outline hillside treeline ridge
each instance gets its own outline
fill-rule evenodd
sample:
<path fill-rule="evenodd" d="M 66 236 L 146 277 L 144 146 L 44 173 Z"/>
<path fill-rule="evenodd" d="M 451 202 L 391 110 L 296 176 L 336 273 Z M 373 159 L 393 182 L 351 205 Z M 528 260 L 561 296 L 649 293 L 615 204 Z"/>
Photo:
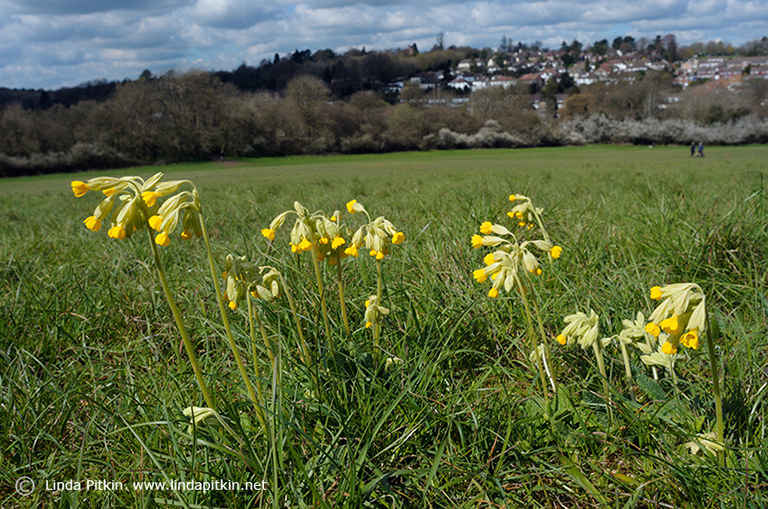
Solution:
<path fill-rule="evenodd" d="M 339 59 L 329 76 L 318 53 L 298 52 L 286 59 L 277 58 L 254 69 L 243 66 L 232 73 L 194 71 L 154 76 L 147 71 L 137 81 L 89 84 L 97 98 L 84 99 L 84 94 L 69 93 L 71 104 L 57 103 L 51 93 L 37 105 L 16 101 L 5 105 L 0 114 L 0 175 L 8 176 L 230 157 L 255 157 L 300 154 L 361 153 L 460 148 L 546 146 L 591 143 L 653 143 L 690 144 L 693 140 L 713 144 L 768 143 L 768 80 L 754 79 L 729 84 L 703 81 L 684 90 L 674 84 L 671 69 L 638 73 L 630 79 L 576 86 L 566 72 L 539 85 L 518 81 L 507 87 L 491 87 L 470 93 L 447 88 L 451 65 L 467 57 L 467 48 L 434 49 L 423 54 L 412 48 L 407 52 L 349 52 L 341 57 L 328 53 L 325 57 Z M 387 85 L 389 74 L 412 77 L 424 71 L 443 74 L 443 85 L 424 90 L 417 81 L 406 80 L 394 96 Z M 232 77 L 252 76 L 252 90 Z M 262 89 L 255 85 L 266 76 L 273 85 Z"/>

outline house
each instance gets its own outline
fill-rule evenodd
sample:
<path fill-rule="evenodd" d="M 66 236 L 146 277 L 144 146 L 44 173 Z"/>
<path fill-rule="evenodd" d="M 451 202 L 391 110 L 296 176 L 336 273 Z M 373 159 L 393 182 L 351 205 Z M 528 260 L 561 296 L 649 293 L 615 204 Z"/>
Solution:
<path fill-rule="evenodd" d="M 446 85 L 449 87 L 456 90 L 462 91 L 466 91 L 472 89 L 472 84 L 463 77 L 456 77 Z"/>

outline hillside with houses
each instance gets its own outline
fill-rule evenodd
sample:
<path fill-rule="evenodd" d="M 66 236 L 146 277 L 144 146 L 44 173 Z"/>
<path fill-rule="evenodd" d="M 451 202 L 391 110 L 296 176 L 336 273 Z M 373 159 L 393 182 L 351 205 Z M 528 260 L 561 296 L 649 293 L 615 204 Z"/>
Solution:
<path fill-rule="evenodd" d="M 505 41 L 497 48 L 439 47 L 421 53 L 415 44 L 404 49 L 380 51 L 350 50 L 340 55 L 330 50 L 304 50 L 262 61 L 258 67 L 243 65 L 232 71 L 170 72 L 158 77 L 145 70 L 138 79 L 117 83 L 93 82 L 80 87 L 53 91 L 0 89 L 0 176 L 229 157 L 244 157 L 497 147 L 526 147 L 598 143 L 673 144 L 690 145 L 692 141 L 714 144 L 768 143 L 768 37 L 737 49 L 718 42 L 678 47 L 673 36 L 658 37 L 654 40 L 638 41 L 628 37 L 597 41 L 585 48 L 578 40 L 554 49 Z"/>

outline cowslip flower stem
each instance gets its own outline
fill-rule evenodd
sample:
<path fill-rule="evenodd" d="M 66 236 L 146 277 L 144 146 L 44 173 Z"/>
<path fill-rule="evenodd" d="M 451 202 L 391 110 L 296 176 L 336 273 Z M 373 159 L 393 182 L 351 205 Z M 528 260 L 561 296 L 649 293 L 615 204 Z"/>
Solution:
<path fill-rule="evenodd" d="M 180 334 L 190 363 L 205 401 L 208 408 L 215 409 L 215 405 L 203 377 L 202 372 L 199 366 L 193 345 L 189 337 L 186 329 L 179 309 L 174 300 L 169 287 L 157 246 L 154 241 L 151 231 L 147 228 L 147 233 L 153 254 L 155 265 L 165 296 L 173 315 Z"/>
<path fill-rule="evenodd" d="M 612 412 L 610 395 L 602 350 L 602 340 L 598 338 L 593 343 L 593 349 L 598 366 L 602 381 L 603 389 L 606 400 L 607 416 L 608 414 L 609 423 L 612 423 Z"/>
<path fill-rule="evenodd" d="M 201 211 L 199 218 L 208 259 L 211 274 L 223 324 L 227 335 L 228 342 L 239 370 L 247 389 L 250 398 L 254 405 L 258 407 L 259 403 L 253 386 L 249 378 L 232 333 L 225 302 L 220 287 L 218 274 L 213 257 L 204 217 Z"/>
<path fill-rule="evenodd" d="M 636 400 L 636 396 L 634 390 L 633 380 L 630 362 L 628 353 L 626 345 L 620 341 L 620 345 L 625 369 L 625 374 L 629 385 L 629 389 L 633 400 Z"/>
<path fill-rule="evenodd" d="M 515 278 L 517 282 L 518 286 L 524 306 L 527 324 L 526 333 L 530 337 L 532 345 L 532 351 L 536 352 L 535 357 L 536 360 L 535 365 L 538 369 L 540 376 L 545 399 L 548 404 L 548 392 L 545 373 L 542 365 L 541 358 L 538 354 L 537 342 L 533 328 L 532 316 L 530 306 L 526 295 L 526 291 L 522 284 L 521 278 Z"/>
<path fill-rule="evenodd" d="M 346 333 L 348 338 L 351 339 L 351 335 L 347 311 L 345 303 L 344 292 L 344 288 L 342 275 L 341 252 L 339 249 L 336 254 L 336 260 L 338 284 L 338 289 L 341 311 Z"/>
<path fill-rule="evenodd" d="M 545 368 L 548 363 L 551 363 L 551 355 L 549 350 L 547 337 L 544 329 L 542 316 L 536 296 L 534 294 L 533 303 L 534 310 L 537 318 L 538 327 L 544 349 L 544 358 Z M 554 373 L 547 369 L 547 374 L 549 378 L 554 394 L 557 394 L 557 385 Z M 533 289 L 532 281 L 528 272 L 525 273 L 527 282 L 530 288 Z"/>
<path fill-rule="evenodd" d="M 319 251 L 315 242 L 312 242 L 312 257 L 317 283 L 318 290 L 320 298 L 321 309 L 329 348 L 331 352 L 335 352 L 335 348 L 331 332 L 326 303 L 323 283 L 318 259 Z"/>
<path fill-rule="evenodd" d="M 380 354 L 380 342 L 379 340 L 381 332 L 381 325 L 379 320 L 374 320 L 373 329 L 373 353 L 374 361 L 378 362 Z M 381 261 L 377 259 L 376 261 L 377 275 L 377 304 L 381 306 L 381 302 L 383 290 L 383 285 L 381 267 Z"/>
<path fill-rule="evenodd" d="M 309 370 L 311 368 L 311 358 L 308 347 L 302 329 L 298 313 L 291 293 L 281 273 L 279 275 L 281 284 L 289 303 L 300 341 L 300 348 L 302 359 Z"/>
<path fill-rule="evenodd" d="M 715 400 L 716 424 L 716 433 L 718 444 L 724 444 L 724 426 L 722 408 L 722 402 L 714 343 L 713 332 L 710 324 L 709 313 L 707 313 L 705 318 L 706 322 L 707 345 L 713 381 L 713 389 Z M 719 467 L 724 467 L 725 463 L 724 450 L 720 450 L 717 453 Z"/>
<path fill-rule="evenodd" d="M 263 392 L 261 384 L 261 377 L 258 365 L 258 350 L 256 346 L 256 341 L 254 325 L 254 317 L 258 323 L 262 333 L 263 338 L 267 346 L 270 357 L 271 364 L 274 365 L 274 357 L 270 347 L 266 333 L 257 313 L 255 313 L 252 298 L 247 294 L 250 335 L 252 347 L 252 360 L 254 368 L 254 373 L 256 377 L 256 390 L 259 401 L 259 405 L 256 410 L 257 416 L 262 426 L 266 429 L 267 426 L 265 412 L 265 405 L 263 396 Z"/>

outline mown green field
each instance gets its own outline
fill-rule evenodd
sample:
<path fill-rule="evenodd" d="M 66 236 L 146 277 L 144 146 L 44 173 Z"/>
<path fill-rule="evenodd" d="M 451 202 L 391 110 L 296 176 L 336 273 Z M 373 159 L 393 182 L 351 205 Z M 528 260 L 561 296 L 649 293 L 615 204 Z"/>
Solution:
<path fill-rule="evenodd" d="M 218 272 L 229 253 L 281 270 L 294 299 L 301 328 L 313 355 L 309 368 L 299 358 L 300 337 L 286 296 L 254 303 L 272 347 L 270 352 L 256 332 L 259 375 L 254 371 L 247 305 L 227 313 L 249 377 L 260 382 L 268 424 L 261 426 L 226 339 L 202 240 L 181 241 L 178 230 L 159 254 L 224 426 L 210 419 L 190 433 L 183 408 L 205 405 L 156 274 L 152 250 L 144 232 L 124 241 L 107 238 L 108 224 L 94 234 L 82 225 L 104 195 L 95 191 L 75 199 L 69 183 L 101 175 L 150 177 L 156 168 L 0 180 L 0 305 L 0 507 L 19 507 L 761 507 L 767 504 L 768 454 L 766 438 L 768 213 L 764 185 L 768 146 L 705 148 L 706 158 L 691 158 L 686 147 L 600 147 L 431 152 L 216 162 L 162 167 L 167 179 L 191 179 L 198 187 Z M 722 392 L 726 451 L 720 456 L 691 453 L 688 443 L 703 445 L 697 434 L 715 431 L 716 418 L 711 367 L 705 342 L 697 350 L 681 348 L 674 373 L 659 367 L 657 381 L 635 347 L 629 348 L 632 381 L 628 380 L 617 339 L 604 347 L 606 377 L 601 375 L 591 350 L 556 343 L 565 315 L 593 310 L 599 315 L 600 337 L 614 337 L 641 310 L 647 318 L 658 303 L 650 299 L 649 288 L 683 282 L 698 283 L 706 296 L 707 311 L 720 326 L 715 351 Z M 377 265 L 367 251 L 341 261 L 351 337 L 344 330 L 334 265 L 321 264 L 331 335 L 327 336 L 310 253 L 290 254 L 288 237 L 294 218 L 289 218 L 272 246 L 259 232 L 297 200 L 310 210 L 340 211 L 353 232 L 366 219 L 346 213 L 345 204 L 353 198 L 374 216 L 385 215 L 406 237 L 382 261 L 382 304 L 391 311 L 382 321 L 379 349 L 373 349 L 372 330 L 365 327 L 365 301 L 377 292 Z M 531 330 L 520 291 L 488 298 L 492 280 L 479 284 L 473 278 L 489 248 L 473 249 L 469 240 L 485 220 L 519 231 L 508 215 L 511 193 L 528 195 L 542 211 L 547 234 L 563 251 L 555 262 L 539 255 L 542 271 L 525 294 L 538 307 Z M 131 481 L 265 481 L 265 490 L 133 489 Z M 549 369 L 558 386 L 544 391 L 529 355 L 539 335 L 538 316 L 551 353 Z M 85 480 L 121 481 L 124 489 L 85 490 Z M 15 492 L 18 477 L 29 476 L 37 485 L 27 497 Z M 45 486 L 70 480 L 84 482 L 82 491 Z M 538 227 L 521 235 L 538 239 Z M 385 367 L 387 356 L 403 360 Z"/>

